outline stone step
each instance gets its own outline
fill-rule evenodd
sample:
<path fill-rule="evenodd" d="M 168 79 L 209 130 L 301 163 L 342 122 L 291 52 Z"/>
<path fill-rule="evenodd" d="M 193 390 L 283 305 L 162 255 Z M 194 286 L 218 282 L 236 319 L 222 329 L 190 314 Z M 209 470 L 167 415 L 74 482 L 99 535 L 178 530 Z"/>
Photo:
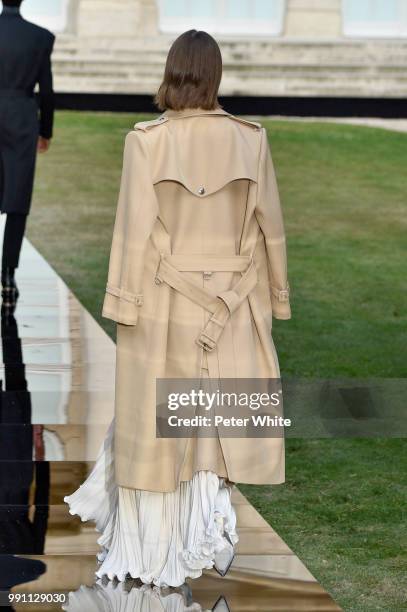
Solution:
<path fill-rule="evenodd" d="M 351 78 L 364 83 L 370 80 L 374 81 L 378 79 L 386 82 L 397 81 L 403 83 L 407 78 L 407 74 L 400 74 L 392 72 L 380 71 L 368 73 L 352 74 L 346 71 L 342 71 L 334 74 L 330 71 L 305 71 L 297 73 L 290 73 L 286 71 L 279 72 L 259 71 L 231 71 L 223 75 L 223 82 L 230 79 L 245 80 L 268 79 L 269 82 L 278 80 L 291 81 L 307 81 L 311 80 L 316 82 L 329 80 L 334 81 L 346 81 Z M 105 81 L 118 81 L 132 79 L 136 82 L 144 78 L 151 80 L 161 79 L 162 75 L 161 71 L 146 70 L 141 71 L 127 70 L 96 70 L 70 68 L 63 71 L 56 71 L 56 77 L 66 78 L 69 77 L 83 79 L 93 78 Z"/>
<path fill-rule="evenodd" d="M 367 67 L 363 64 L 355 62 L 342 65 L 337 65 L 325 62 L 320 64 L 276 63 L 265 64 L 265 63 L 224 64 L 225 74 L 237 74 L 243 78 L 245 74 L 253 78 L 257 76 L 270 78 L 274 78 L 281 75 L 285 78 L 312 78 L 320 76 L 324 78 L 353 78 L 359 74 L 365 79 L 372 75 L 384 75 L 388 78 L 398 78 L 403 79 L 407 74 L 406 65 L 399 65 L 383 63 Z M 95 76 L 99 75 L 113 77 L 120 75 L 133 75 L 137 78 L 145 74 L 162 77 L 164 67 L 163 63 L 152 61 L 148 63 L 138 61 L 128 61 L 118 62 L 83 59 L 75 61 L 71 60 L 63 60 L 56 58 L 53 65 L 56 72 L 61 75 Z"/>
<path fill-rule="evenodd" d="M 159 79 L 154 80 L 140 79 L 137 83 L 124 80 L 120 81 L 94 79 L 90 80 L 85 78 L 83 79 L 73 78 L 55 79 L 56 84 L 55 88 L 58 93 L 79 93 L 108 94 L 125 94 L 152 95 L 156 92 L 160 83 Z"/>
<path fill-rule="evenodd" d="M 349 55 L 347 48 L 339 44 L 311 44 L 297 45 L 298 61 L 292 62 L 293 44 L 268 43 L 266 54 L 260 52 L 262 42 L 257 41 L 243 44 L 247 55 L 240 57 L 234 52 L 235 61 L 230 59 L 231 54 L 224 53 L 224 75 L 220 92 L 225 95 L 247 95 L 249 90 L 257 95 L 296 95 L 355 96 L 366 95 L 400 97 L 405 96 L 407 87 L 407 44 L 398 47 L 393 44 L 377 46 L 382 50 L 387 49 L 388 55 L 379 56 L 377 49 L 366 43 L 352 44 L 356 54 Z M 76 50 L 76 55 L 57 50 L 54 56 L 55 79 L 57 91 L 75 92 L 149 94 L 155 92 L 162 78 L 166 54 L 161 48 L 130 48 L 127 43 L 121 48 L 108 48 L 101 54 L 99 40 L 96 47 L 88 48 L 82 43 Z M 340 61 L 335 61 L 332 53 L 316 58 L 315 53 L 324 50 L 332 50 L 333 46 L 336 51 L 347 51 Z M 401 50 L 406 53 L 406 59 L 400 62 Z M 369 49 L 369 63 L 365 58 Z"/>
<path fill-rule="evenodd" d="M 367 38 L 353 39 L 349 38 L 339 39 L 334 39 L 290 38 L 284 38 L 254 35 L 249 37 L 235 36 L 216 37 L 221 47 L 238 47 L 242 49 L 248 49 L 254 46 L 263 47 L 280 46 L 278 47 L 331 48 L 345 49 L 366 47 L 402 46 L 407 47 L 407 40 L 402 38 L 398 39 L 371 39 Z M 73 35 L 57 34 L 56 44 L 61 47 L 70 47 L 75 45 L 88 46 L 98 46 L 102 48 L 130 48 L 147 46 L 152 48 L 163 49 L 174 40 L 176 36 L 167 36 L 162 34 L 158 36 L 145 36 L 123 37 L 119 39 L 115 37 L 84 37 Z"/>
<path fill-rule="evenodd" d="M 379 62 L 386 58 L 387 62 L 407 62 L 407 43 L 399 41 L 382 41 L 378 42 L 364 41 L 357 43 L 348 42 L 347 46 L 338 42 L 326 43 L 293 42 L 281 41 L 252 41 L 246 43 L 239 41 L 222 43 L 222 50 L 224 61 L 244 63 L 254 61 L 261 57 L 263 62 L 267 63 L 272 60 L 279 62 L 289 62 L 293 56 L 300 62 L 316 62 L 323 61 L 342 64 L 359 58 L 360 62 L 366 63 L 366 59 Z M 57 41 L 54 56 L 77 57 L 85 55 L 99 59 L 132 60 L 137 54 L 142 60 L 150 61 L 153 57 L 165 63 L 168 47 L 161 39 L 159 44 L 138 39 L 134 41 L 93 41 L 78 39 L 73 39 L 68 43 L 61 43 Z"/>
<path fill-rule="evenodd" d="M 311 66 L 316 68 L 320 66 L 333 67 L 348 67 L 359 66 L 365 70 L 369 67 L 395 67 L 406 70 L 407 62 L 407 52 L 402 55 L 388 55 L 384 54 L 378 57 L 362 55 L 356 55 L 346 58 L 338 58 L 314 55 L 310 56 L 301 55 L 293 61 L 292 57 L 286 57 L 276 54 L 269 57 L 262 56 L 256 52 L 250 56 L 235 58 L 224 54 L 223 61 L 224 67 L 248 67 L 260 65 L 273 67 L 278 66 L 286 66 L 293 69 L 300 69 L 304 66 Z M 97 53 L 87 50 L 80 53 L 76 52 L 71 54 L 56 51 L 53 56 L 53 63 L 67 63 L 71 62 L 86 63 L 98 63 L 102 65 L 109 63 L 117 65 L 129 63 L 137 65 L 143 64 L 148 65 L 159 65 L 163 70 L 167 55 L 163 53 L 140 51 L 128 52 L 114 55 Z"/>
<path fill-rule="evenodd" d="M 339 63 L 325 60 L 317 61 L 279 61 L 275 59 L 268 61 L 259 61 L 254 58 L 243 61 L 234 62 L 224 61 L 223 66 L 225 70 L 251 70 L 255 69 L 262 70 L 284 70 L 294 72 L 301 72 L 308 69 L 315 71 L 354 71 L 359 70 L 365 72 L 369 70 L 374 71 L 381 70 L 402 72 L 407 72 L 405 63 L 388 62 L 386 58 L 381 58 L 380 62 L 374 63 L 367 67 L 366 62 L 361 59 Z M 62 71 L 66 66 L 71 67 L 103 70 L 121 68 L 129 68 L 137 70 L 164 69 L 164 62 L 158 57 L 150 57 L 136 54 L 131 57 L 112 58 L 98 57 L 90 55 L 83 55 L 72 58 L 61 55 L 55 54 L 53 58 L 53 65 Z"/>
<path fill-rule="evenodd" d="M 350 84 L 346 79 L 332 82 L 322 78 L 319 83 L 314 80 L 301 81 L 293 79 L 291 83 L 284 80 L 269 80 L 266 84 L 263 78 L 245 80 L 241 79 L 225 79 L 220 90 L 220 95 L 248 95 L 248 87 L 250 87 L 250 95 L 267 96 L 336 96 L 361 97 L 361 91 L 366 91 L 366 83 L 363 79 Z M 161 79 L 148 79 L 147 77 L 133 81 L 128 80 L 116 81 L 112 79 L 92 78 L 92 79 L 72 77 L 73 78 L 56 79 L 56 91 L 71 93 L 102 93 L 152 95 L 158 88 Z M 403 98 L 407 97 L 407 82 L 401 83 L 395 80 L 391 82 L 387 80 L 379 81 L 375 80 L 369 89 L 369 93 L 362 96 Z"/>
<path fill-rule="evenodd" d="M 322 84 L 326 86 L 339 84 L 352 87 L 359 87 L 368 82 L 371 86 L 378 87 L 381 82 L 387 86 L 394 83 L 401 87 L 407 82 L 407 74 L 398 74 L 394 72 L 377 72 L 366 75 L 361 70 L 359 74 L 353 74 L 345 71 L 332 73 L 328 71 L 291 73 L 284 71 L 271 73 L 267 71 L 243 71 L 237 72 L 231 71 L 223 77 L 222 85 L 232 82 L 245 83 L 249 81 L 254 84 L 259 80 L 263 87 L 280 82 L 290 86 L 294 83 L 300 84 L 305 83 Z M 97 82 L 116 84 L 123 82 L 136 85 L 146 81 L 156 83 L 161 82 L 162 72 L 144 69 L 138 71 L 130 70 L 107 70 L 103 71 L 84 69 L 68 69 L 56 73 L 56 82 L 73 79 L 93 85 Z M 91 78 L 92 83 L 88 83 Z"/>
<path fill-rule="evenodd" d="M 107 50 L 91 48 L 77 48 L 68 50 L 56 47 L 53 55 L 53 59 L 79 60 L 94 61 L 114 61 L 118 62 L 125 61 L 131 61 L 136 58 L 140 61 L 152 61 L 150 60 L 165 62 L 167 54 L 166 51 L 151 49 L 128 49 L 118 50 L 114 52 Z"/>

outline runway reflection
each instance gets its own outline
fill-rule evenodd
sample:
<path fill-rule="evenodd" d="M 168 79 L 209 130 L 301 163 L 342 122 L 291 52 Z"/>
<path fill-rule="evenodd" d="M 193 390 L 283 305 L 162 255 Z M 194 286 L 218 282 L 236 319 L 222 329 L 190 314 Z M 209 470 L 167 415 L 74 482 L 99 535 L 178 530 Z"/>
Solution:
<path fill-rule="evenodd" d="M 49 464 L 43 461 L 42 427 L 31 425 L 31 398 L 28 390 L 17 323 L 12 310 L 3 306 L 1 312 L 1 329 L 4 371 L 4 381 L 0 379 L 0 591 L 8 592 L 17 585 L 33 581 L 45 572 L 47 566 L 41 561 L 12 556 L 16 554 L 43 554 L 48 518 L 49 488 L 50 483 Z M 34 482 L 34 496 L 32 500 L 34 512 L 30 514 L 30 498 Z M 33 461 L 33 454 L 40 462 Z"/>
<path fill-rule="evenodd" d="M 41 560 L 28 559 L 17 557 L 10 555 L 6 555 L 0 554 L 0 592 L 7 594 L 9 594 L 13 587 L 36 580 L 40 576 L 46 572 L 46 566 Z M 13 610 L 15 609 L 11 606 L 2 605 L 2 610 L 5 609 Z"/>
<path fill-rule="evenodd" d="M 75 592 L 70 592 L 68 603 L 61 608 L 69 612 L 117 612 L 231 612 L 224 597 L 220 597 L 211 610 L 204 609 L 197 603 L 192 602 L 192 593 L 188 585 L 184 585 L 176 589 L 152 587 L 147 585 L 138 586 L 138 582 L 134 580 L 128 580 L 124 582 L 102 580 L 98 580 L 94 586 L 90 587 L 83 585 Z"/>

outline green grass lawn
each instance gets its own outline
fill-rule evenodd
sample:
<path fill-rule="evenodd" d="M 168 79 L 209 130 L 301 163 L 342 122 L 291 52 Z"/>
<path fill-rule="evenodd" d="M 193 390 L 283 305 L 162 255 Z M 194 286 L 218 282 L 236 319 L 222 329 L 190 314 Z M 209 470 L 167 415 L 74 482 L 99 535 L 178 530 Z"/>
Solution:
<path fill-rule="evenodd" d="M 283 375 L 307 377 L 406 377 L 406 348 L 407 344 L 405 246 L 407 218 L 407 136 L 378 129 L 321 123 L 312 124 L 263 121 L 268 130 L 283 203 L 287 233 L 293 316 L 290 322 L 278 321 L 273 331 Z M 241 486 L 242 490 L 346 611 L 396 611 L 407 609 L 406 518 L 407 451 L 404 439 L 369 439 L 309 440 L 287 439 L 287 483 L 277 487 Z M 50 152 L 39 160 L 33 211 L 29 219 L 28 236 L 112 337 L 114 326 L 100 317 L 120 175 L 124 137 L 135 121 L 149 117 L 140 116 L 58 112 L 54 141 Z"/>

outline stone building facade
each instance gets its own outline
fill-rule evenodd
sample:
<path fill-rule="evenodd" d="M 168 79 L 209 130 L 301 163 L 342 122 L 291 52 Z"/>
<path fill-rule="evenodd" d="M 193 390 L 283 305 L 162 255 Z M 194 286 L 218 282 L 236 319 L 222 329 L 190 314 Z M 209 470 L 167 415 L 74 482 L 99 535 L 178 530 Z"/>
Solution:
<path fill-rule="evenodd" d="M 208 29 L 221 44 L 224 62 L 224 76 L 220 93 L 226 95 L 297 96 L 407 97 L 407 0 L 213 0 L 65 0 L 25 0 L 27 16 L 54 29 L 58 35 L 54 58 L 57 91 L 70 92 L 152 94 L 156 89 L 162 76 L 167 50 L 178 33 L 191 28 Z M 53 1 L 52 15 L 47 15 L 46 6 L 38 14 L 38 6 Z"/>

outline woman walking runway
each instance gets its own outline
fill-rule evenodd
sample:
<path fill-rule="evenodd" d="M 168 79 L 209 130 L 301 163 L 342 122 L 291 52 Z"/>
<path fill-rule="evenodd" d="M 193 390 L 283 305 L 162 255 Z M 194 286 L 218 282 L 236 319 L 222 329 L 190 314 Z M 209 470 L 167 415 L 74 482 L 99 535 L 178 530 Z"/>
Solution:
<path fill-rule="evenodd" d="M 156 436 L 156 379 L 196 379 L 200 381 L 227 379 L 278 379 L 279 365 L 271 334 L 272 318 L 290 319 L 284 228 L 276 180 L 264 127 L 231 115 L 218 105 L 218 89 L 223 71 L 219 45 L 206 32 L 188 31 L 178 38 L 169 51 L 163 82 L 155 99 L 163 114 L 155 120 L 138 123 L 126 138 L 121 186 L 115 223 L 103 315 L 117 322 L 117 355 L 115 415 L 92 474 L 77 491 L 65 499 L 72 513 L 94 522 L 101 534 L 98 577 L 139 578 L 144 584 L 179 586 L 188 578 L 199 578 L 203 569 L 214 567 L 223 575 L 233 559 L 233 548 L 237 541 L 236 516 L 230 500 L 233 483 L 271 484 L 284 482 L 284 441 L 282 437 L 196 437 L 162 438 Z"/>

